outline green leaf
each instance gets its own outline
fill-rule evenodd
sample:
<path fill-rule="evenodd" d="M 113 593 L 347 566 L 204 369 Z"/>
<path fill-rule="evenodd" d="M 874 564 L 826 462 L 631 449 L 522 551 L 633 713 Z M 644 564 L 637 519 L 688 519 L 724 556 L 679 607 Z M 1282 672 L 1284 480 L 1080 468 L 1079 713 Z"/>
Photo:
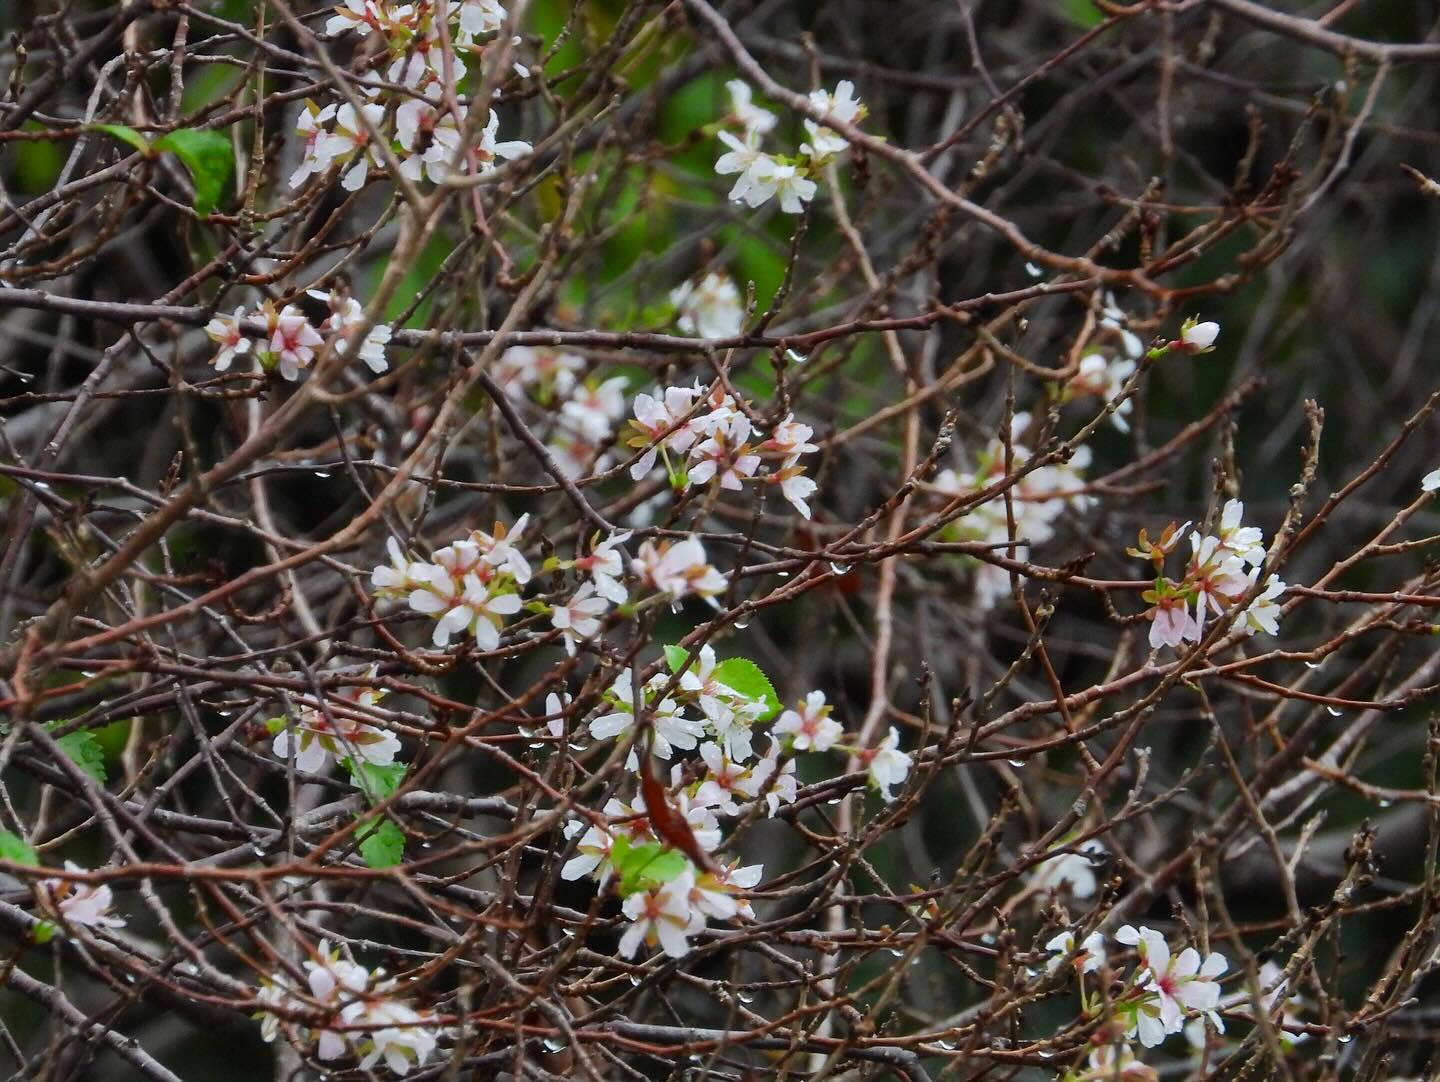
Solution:
<path fill-rule="evenodd" d="M 616 838 L 611 849 L 610 860 L 617 872 L 619 893 L 624 897 L 659 886 L 681 875 L 689 865 L 688 859 L 680 852 L 657 842 L 636 845 L 622 835 Z"/>
<path fill-rule="evenodd" d="M 282 717 L 274 717 L 266 720 L 263 724 L 265 729 L 273 736 L 286 729 L 286 719 Z"/>
<path fill-rule="evenodd" d="M 41 920 L 33 928 L 31 934 L 33 941 L 38 945 L 43 945 L 52 939 L 57 929 L 53 922 Z"/>
<path fill-rule="evenodd" d="M 154 149 L 170 151 L 180 158 L 190 173 L 195 185 L 195 209 L 197 214 L 206 215 L 215 209 L 234 168 L 234 157 L 230 140 L 221 132 L 190 129 L 179 129 L 163 136 L 153 144 Z"/>
<path fill-rule="evenodd" d="M 665 645 L 663 649 L 666 662 L 668 667 L 672 673 L 677 672 L 683 666 L 690 655 L 688 651 L 682 647 L 673 645 Z"/>
<path fill-rule="evenodd" d="M 9 830 L 0 830 L 0 859 L 16 864 L 30 866 L 39 866 L 39 860 L 35 850 L 21 838 Z"/>
<path fill-rule="evenodd" d="M 373 869 L 382 869 L 396 866 L 403 861 L 405 835 L 394 822 L 385 818 L 367 820 L 361 827 L 359 849 L 368 866 Z"/>
<path fill-rule="evenodd" d="M 65 753 L 85 773 L 101 785 L 105 784 L 107 777 L 104 750 L 94 733 L 89 730 L 78 730 L 56 738 L 56 742 Z M 52 729 L 62 723 L 57 721 L 46 727 Z"/>
<path fill-rule="evenodd" d="M 346 758 L 345 762 L 353 781 L 366 795 L 373 802 L 378 802 L 391 796 L 398 788 L 404 777 L 407 767 L 405 763 L 395 763 L 387 765 L 378 765 Z"/>
<path fill-rule="evenodd" d="M 713 678 L 747 699 L 765 703 L 765 711 L 758 720 L 768 720 L 780 712 L 781 704 L 771 683 L 755 663 L 745 658 L 731 658 L 719 663 L 713 671 Z"/>
<path fill-rule="evenodd" d="M 1059 6 L 1063 14 L 1082 27 L 1089 28 L 1100 24 L 1105 18 L 1104 13 L 1096 7 L 1088 0 L 1059 0 Z"/>
<path fill-rule="evenodd" d="M 148 157 L 153 153 L 152 147 L 146 137 L 134 129 L 124 125 L 104 123 L 89 124 L 89 129 L 106 133 L 119 140 L 135 148 Z"/>

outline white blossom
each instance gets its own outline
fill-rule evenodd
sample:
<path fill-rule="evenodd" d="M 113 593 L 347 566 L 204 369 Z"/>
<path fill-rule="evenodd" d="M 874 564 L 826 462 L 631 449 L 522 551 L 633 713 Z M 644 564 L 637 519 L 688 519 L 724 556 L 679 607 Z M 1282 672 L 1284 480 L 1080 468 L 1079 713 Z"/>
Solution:
<path fill-rule="evenodd" d="M 94 885 L 58 878 L 47 878 L 38 883 L 38 890 L 42 893 L 50 908 L 67 924 L 90 927 L 119 928 L 125 926 L 126 920 L 112 914 L 113 898 L 111 887 L 103 883 Z M 88 870 L 67 859 L 64 865 L 65 871 L 76 874 L 83 874 Z"/>
<path fill-rule="evenodd" d="M 677 312 L 677 324 L 681 331 L 704 338 L 726 338 L 738 335 L 743 327 L 744 310 L 738 288 L 727 275 L 711 271 L 697 282 L 687 281 L 670 292 L 669 297 Z"/>

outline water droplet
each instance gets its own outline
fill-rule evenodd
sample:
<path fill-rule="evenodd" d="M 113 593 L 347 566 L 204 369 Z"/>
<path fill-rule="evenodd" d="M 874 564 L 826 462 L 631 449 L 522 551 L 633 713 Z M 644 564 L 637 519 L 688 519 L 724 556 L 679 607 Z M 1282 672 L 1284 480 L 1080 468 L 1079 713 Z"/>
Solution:
<path fill-rule="evenodd" d="M 566 926 L 561 926 L 561 933 L 572 938 L 576 934 L 575 929 Z"/>
<path fill-rule="evenodd" d="M 748 620 L 744 621 L 737 621 L 733 624 L 736 629 L 742 630 L 746 629 L 750 626 L 750 622 Z"/>
<path fill-rule="evenodd" d="M 641 976 L 634 974 L 630 974 L 628 977 L 629 983 L 633 986 L 638 986 L 642 980 Z"/>
<path fill-rule="evenodd" d="M 753 993 L 741 992 L 737 994 L 740 1002 L 747 1004 L 754 1002 L 755 998 Z"/>
<path fill-rule="evenodd" d="M 987 933 L 980 935 L 980 941 L 986 945 L 993 945 L 996 941 L 996 936 L 992 933 Z"/>
<path fill-rule="evenodd" d="M 585 745 L 582 743 L 570 743 L 568 746 L 571 750 L 580 751 L 585 749 Z"/>
<path fill-rule="evenodd" d="M 1323 663 L 1324 658 L 1319 661 L 1307 661 L 1304 663 L 1307 668 L 1314 669 L 1318 669 Z"/>
<path fill-rule="evenodd" d="M 888 953 L 897 958 L 903 957 L 905 951 L 897 949 L 888 949 Z"/>
<path fill-rule="evenodd" d="M 1007 760 L 1008 764 L 1017 768 L 1024 767 L 1026 764 L 1026 760 L 1010 759 L 1012 760 Z"/>
<path fill-rule="evenodd" d="M 785 578 L 791 577 L 791 574 L 788 572 L 782 571 L 778 573 L 778 577 Z"/>
<path fill-rule="evenodd" d="M 1038 1056 L 1043 1059 L 1049 1059 L 1055 1054 L 1050 1051 L 1041 1049 L 1037 1051 Z"/>
<path fill-rule="evenodd" d="M 1353 1035 L 1346 1034 L 1338 1038 L 1340 1044 L 1346 1044 L 1350 1043 L 1353 1039 Z"/>
<path fill-rule="evenodd" d="M 792 348 L 785 349 L 785 355 L 792 363 L 799 364 L 803 364 L 809 359 L 806 355 Z"/>
<path fill-rule="evenodd" d="M 848 569 L 846 564 L 832 562 L 829 566 L 831 572 L 836 575 L 844 575 Z"/>
<path fill-rule="evenodd" d="M 1393 800 L 1386 798 L 1378 801 L 1378 806 L 1381 808 L 1388 808 L 1392 806 L 1394 802 Z"/>
<path fill-rule="evenodd" d="M 34 484 L 36 488 L 44 490 L 48 490 L 52 487 L 48 483 L 41 481 L 35 481 Z"/>
<path fill-rule="evenodd" d="M 1043 273 L 1043 269 L 1032 262 L 1026 261 L 1025 268 L 1026 273 L 1032 277 L 1039 278 Z"/>
<path fill-rule="evenodd" d="M 1333 716 L 1337 717 L 1342 716 L 1343 712 L 1341 709 L 1332 705 L 1333 706 L 1327 706 L 1327 712 Z"/>
<path fill-rule="evenodd" d="M 841 804 L 843 798 L 834 798 L 826 801 L 827 805 L 833 806 Z"/>
<path fill-rule="evenodd" d="M 93 671 L 85 670 L 81 670 L 81 675 L 87 679 L 96 677 L 96 673 Z"/>
<path fill-rule="evenodd" d="M 540 749 L 546 747 L 546 742 L 542 741 L 538 741 L 534 742 L 530 742 L 527 746 L 532 749 Z"/>
<path fill-rule="evenodd" d="M 554 1037 L 545 1037 L 542 1042 L 543 1046 L 547 1052 L 554 1053 L 558 1053 L 566 1048 L 566 1042 L 562 1039 Z"/>
<path fill-rule="evenodd" d="M 256 843 L 250 846 L 253 853 L 258 857 L 263 857 L 266 851 L 263 845 Z"/>
<path fill-rule="evenodd" d="M 681 610 L 681 603 L 677 600 L 671 601 L 670 610 L 673 614 L 678 614 Z"/>
<path fill-rule="evenodd" d="M 939 1047 L 947 1051 L 954 1051 L 958 1046 L 953 1042 L 945 1040 L 940 1040 L 936 1042 Z"/>
<path fill-rule="evenodd" d="M 313 470 L 314 476 L 322 478 L 329 478 L 332 473 L 328 470 Z"/>

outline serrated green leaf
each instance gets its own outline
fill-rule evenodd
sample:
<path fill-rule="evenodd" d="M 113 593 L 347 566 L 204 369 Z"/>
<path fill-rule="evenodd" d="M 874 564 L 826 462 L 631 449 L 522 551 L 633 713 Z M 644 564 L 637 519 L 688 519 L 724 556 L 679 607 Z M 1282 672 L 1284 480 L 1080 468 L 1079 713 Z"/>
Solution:
<path fill-rule="evenodd" d="M 666 662 L 668 667 L 672 673 L 677 672 L 685 663 L 690 654 L 686 649 L 673 645 L 665 645 L 663 649 Z"/>
<path fill-rule="evenodd" d="M 56 742 L 69 758 L 84 772 L 101 785 L 105 784 L 107 777 L 104 750 L 93 732 L 86 730 L 78 730 L 55 738 Z M 55 728 L 60 722 L 50 723 L 47 728 Z"/>
<path fill-rule="evenodd" d="M 619 893 L 624 897 L 659 886 L 681 875 L 689 865 L 689 860 L 682 853 L 657 842 L 652 842 L 636 845 L 622 835 L 615 839 L 610 854 L 610 861 L 617 871 Z"/>
<path fill-rule="evenodd" d="M 396 791 L 403 780 L 407 767 L 405 763 L 395 763 L 387 765 L 378 765 L 346 758 L 345 762 L 353 781 L 373 803 L 386 799 Z"/>
<path fill-rule="evenodd" d="M 747 699 L 765 703 L 765 711 L 758 720 L 769 720 L 781 710 L 781 704 L 771 683 L 755 663 L 745 658 L 731 658 L 719 663 L 713 671 L 713 678 Z"/>
<path fill-rule="evenodd" d="M 395 866 L 403 862 L 405 838 L 403 831 L 392 821 L 385 818 L 367 820 L 360 829 L 359 851 L 369 867 L 373 869 L 382 869 Z"/>
<path fill-rule="evenodd" d="M 39 866 L 39 861 L 36 852 L 27 842 L 9 830 L 0 830 L 0 859 L 16 864 L 30 866 Z"/>
<path fill-rule="evenodd" d="M 88 126 L 90 130 L 104 132 L 135 148 L 148 157 L 153 153 L 152 146 L 144 135 L 134 129 L 124 125 L 105 123 L 96 123 Z"/>
<path fill-rule="evenodd" d="M 179 157 L 190 173 L 195 186 L 195 209 L 198 215 L 210 214 L 218 205 L 221 195 L 233 172 L 234 156 L 230 140 L 221 132 L 190 129 L 179 129 L 163 136 L 152 144 L 155 150 L 170 151 Z"/>

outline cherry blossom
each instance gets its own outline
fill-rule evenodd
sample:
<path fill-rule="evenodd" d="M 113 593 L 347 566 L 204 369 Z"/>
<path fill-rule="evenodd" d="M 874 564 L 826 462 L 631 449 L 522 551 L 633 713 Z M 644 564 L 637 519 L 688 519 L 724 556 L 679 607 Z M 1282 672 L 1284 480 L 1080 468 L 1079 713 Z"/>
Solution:
<path fill-rule="evenodd" d="M 1279 633 L 1278 624 L 1281 610 L 1276 601 L 1287 589 L 1287 584 L 1271 573 L 1267 578 L 1263 589 L 1236 619 L 1235 629 L 1248 637 L 1260 631 L 1273 636 Z M 1253 569 L 1247 581 L 1247 590 L 1253 586 L 1259 573 L 1259 569 Z"/>
<path fill-rule="evenodd" d="M 896 795 L 890 791 L 896 784 L 903 784 L 912 766 L 912 761 L 909 755 L 899 750 L 899 731 L 892 726 L 883 741 L 877 747 L 860 751 L 857 756 L 868 771 L 870 782 L 887 802 L 893 800 Z"/>
<path fill-rule="evenodd" d="M 579 571 L 589 574 L 597 594 L 615 604 L 623 604 L 628 598 L 628 591 L 623 584 L 625 552 L 621 546 L 633 536 L 628 530 L 612 535 L 594 547 L 589 555 L 577 557 L 572 565 Z"/>
<path fill-rule="evenodd" d="M 738 335 L 742 329 L 744 312 L 739 291 L 734 282 L 727 275 L 711 271 L 696 283 L 689 280 L 670 292 L 669 297 L 677 312 L 676 324 L 682 332 L 705 338 L 725 338 Z"/>
<path fill-rule="evenodd" d="M 309 366 L 315 356 L 315 348 L 323 345 L 323 338 L 300 309 L 292 305 L 286 305 L 277 313 L 271 308 L 266 308 L 268 337 L 266 347 L 266 357 L 277 366 L 282 377 L 291 381 L 298 379 L 299 371 Z"/>
<path fill-rule="evenodd" d="M 725 86 L 731 100 L 731 117 L 742 125 L 747 135 L 763 135 L 769 133 L 778 122 L 778 118 L 770 111 L 753 104 L 753 89 L 742 80 L 734 79 L 726 82 Z"/>
<path fill-rule="evenodd" d="M 832 708 L 826 701 L 824 693 L 818 690 L 809 692 L 804 701 L 783 712 L 776 721 L 772 729 L 776 735 L 792 735 L 792 748 L 798 751 L 828 751 L 844 734 L 843 727 L 829 716 Z"/>
<path fill-rule="evenodd" d="M 576 651 L 576 643 L 591 638 L 598 633 L 603 625 L 603 618 L 610 608 L 609 599 L 596 595 L 593 583 L 584 583 L 566 604 L 552 606 L 552 625 L 563 632 L 563 639 L 567 653 L 573 656 Z"/>
<path fill-rule="evenodd" d="M 814 197 L 818 189 L 817 184 L 807 176 L 801 167 L 776 160 L 762 155 L 741 178 L 749 180 L 742 197 L 745 203 L 752 208 L 761 206 L 771 198 L 778 198 L 782 212 L 790 214 L 803 214 L 805 204 Z M 736 198 L 733 190 L 730 197 Z"/>
<path fill-rule="evenodd" d="M 1078 946 L 1074 931 L 1065 931 L 1055 936 L 1045 944 L 1045 949 L 1055 955 L 1047 964 L 1047 969 L 1052 972 L 1058 969 L 1068 957 L 1074 966 L 1081 974 L 1097 971 L 1106 964 L 1105 936 L 1099 932 L 1091 932 Z"/>
<path fill-rule="evenodd" d="M 295 726 L 280 729 L 273 738 L 272 751 L 277 758 L 288 761 L 293 751 L 296 769 L 308 773 L 320 773 L 333 758 L 350 758 L 376 765 L 390 765 L 402 747 L 394 734 L 361 721 L 338 709 L 331 709 L 328 714 L 316 706 L 307 705 L 301 710 Z M 377 706 L 385 691 L 363 681 L 376 679 L 378 667 L 373 665 L 356 678 L 362 682 L 331 693 L 337 708 L 362 709 Z"/>
<path fill-rule="evenodd" d="M 702 543 L 693 536 L 677 542 L 643 542 L 634 561 L 634 566 L 646 586 L 677 601 L 691 594 L 706 598 L 713 597 L 726 589 L 726 579 L 708 562 Z"/>
<path fill-rule="evenodd" d="M 1154 591 L 1146 591 L 1146 598 L 1153 601 L 1153 606 L 1149 613 L 1152 620 L 1149 636 L 1149 644 L 1154 650 L 1164 646 L 1177 647 L 1184 641 L 1199 641 L 1201 632 L 1199 623 L 1191 613 L 1189 603 L 1183 595 L 1172 592 L 1158 593 Z"/>
<path fill-rule="evenodd" d="M 757 172 L 763 165 L 766 169 L 773 165 L 772 159 L 759 148 L 758 133 L 747 132 L 743 141 L 728 132 L 721 131 L 716 135 L 729 149 L 716 162 L 714 167 L 717 174 L 722 175 L 739 174 L 728 195 L 730 202 L 749 202 L 750 193 L 758 182 Z"/>
<path fill-rule="evenodd" d="M 87 927 L 120 928 L 126 925 L 125 919 L 112 914 L 113 896 L 111 888 L 103 883 L 93 885 L 67 879 L 47 878 L 37 883 L 37 889 L 50 909 L 66 924 Z M 65 871 L 76 874 L 83 874 L 88 870 L 67 859 L 64 864 Z"/>
<path fill-rule="evenodd" d="M 854 85 L 848 80 L 841 80 L 833 93 L 820 90 L 812 91 L 809 97 L 810 104 L 831 118 L 846 123 L 855 123 L 864 117 L 864 107 L 854 95 Z M 848 140 L 811 119 L 805 118 L 804 125 L 811 141 L 801 147 L 802 152 L 813 158 L 820 159 L 842 153 L 849 145 Z"/>
<path fill-rule="evenodd" d="M 394 1074 L 403 1076 L 426 1062 L 437 1047 L 437 1031 L 432 1013 L 419 1011 L 393 996 L 394 987 L 382 985 L 375 990 L 376 995 L 386 998 L 357 1000 L 342 1011 L 342 1020 L 349 1026 L 365 1026 L 369 1032 L 359 1064 L 360 1070 L 368 1070 L 382 1059 Z"/>
<path fill-rule="evenodd" d="M 1092 838 L 1080 845 L 1080 853 L 1061 853 L 1047 859 L 1035 867 L 1030 880 L 1032 886 L 1039 890 L 1056 889 L 1068 885 L 1074 898 L 1083 899 L 1092 897 L 1098 887 L 1091 856 L 1103 856 L 1106 852 L 1104 846 Z"/>
<path fill-rule="evenodd" d="M 680 876 L 650 890 L 635 893 L 626 898 L 622 906 L 623 914 L 632 922 L 621 937 L 618 950 L 624 957 L 633 957 L 641 945 L 661 946 L 665 954 L 674 958 L 684 957 L 690 950 L 689 937 L 697 914 L 690 901 L 695 885 L 693 869 L 687 868 Z"/>
<path fill-rule="evenodd" d="M 1218 323 L 1209 321 L 1201 322 L 1192 318 L 1182 325 L 1180 341 L 1181 347 L 1187 352 L 1194 354 L 1212 351 L 1221 329 Z"/>
<path fill-rule="evenodd" d="M 1220 992 L 1216 979 L 1226 970 L 1228 963 L 1221 954 L 1211 953 L 1203 959 L 1193 947 L 1187 947 L 1178 955 L 1173 957 L 1163 936 L 1152 929 L 1125 925 L 1115 935 L 1117 942 L 1136 946 L 1144 968 L 1138 977 L 1146 995 L 1136 1010 L 1134 1027 L 1145 1047 L 1154 1047 L 1162 1043 L 1166 1035 L 1181 1031 L 1186 1011 L 1203 1013 L 1213 1011 L 1218 1004 Z"/>
<path fill-rule="evenodd" d="M 228 370 L 235 359 L 250 352 L 253 344 L 251 339 L 245 335 L 240 326 L 245 314 L 245 306 L 240 306 L 229 316 L 218 315 L 211 319 L 204 328 L 205 332 L 220 348 L 210 362 L 219 373 Z"/>

